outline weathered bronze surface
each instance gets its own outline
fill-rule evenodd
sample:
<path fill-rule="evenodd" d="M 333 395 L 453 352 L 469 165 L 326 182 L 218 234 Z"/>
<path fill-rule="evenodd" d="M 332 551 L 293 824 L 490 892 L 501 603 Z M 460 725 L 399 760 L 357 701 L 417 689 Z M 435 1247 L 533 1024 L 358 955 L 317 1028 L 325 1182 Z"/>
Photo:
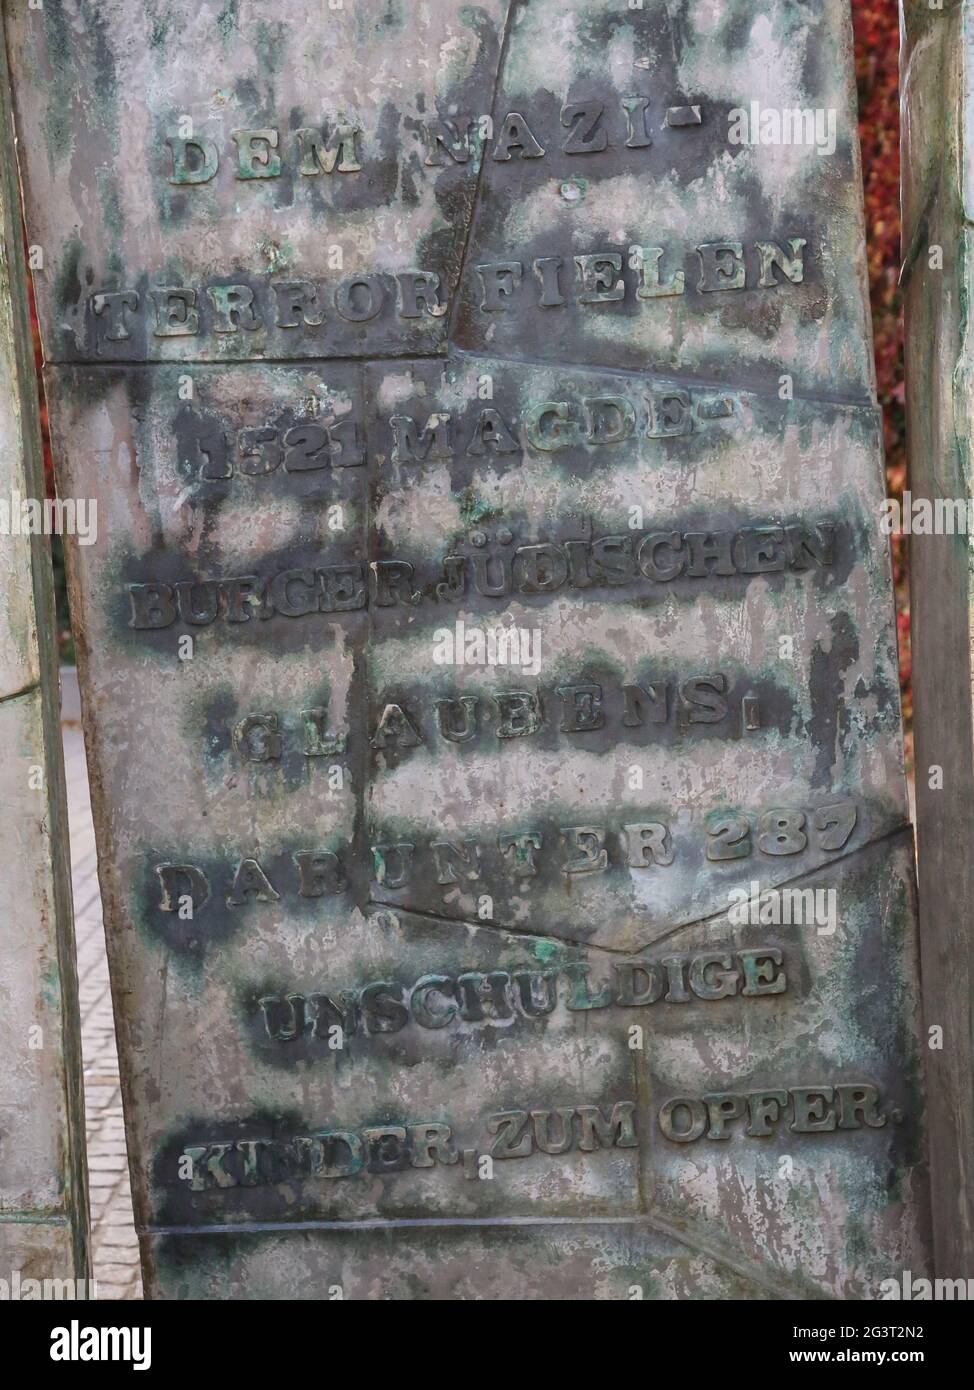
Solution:
<path fill-rule="evenodd" d="M 974 960 L 970 922 L 974 867 L 965 847 L 974 828 L 974 646 L 972 639 L 971 519 L 974 514 L 971 330 L 974 187 L 972 183 L 974 11 L 962 0 L 938 13 L 905 0 L 902 59 L 904 263 L 902 277 L 906 323 L 906 362 L 910 478 L 903 517 L 910 531 L 911 617 L 916 723 L 916 782 L 925 1020 L 931 1035 L 927 1059 L 935 1253 L 938 1276 L 974 1278 L 974 1184 L 971 1179 L 971 1155 L 974 1150 Z"/>
<path fill-rule="evenodd" d="M 147 1289 L 155 1297 L 697 1297 L 878 1296 L 880 1281 L 928 1261 L 912 878 L 886 541 L 880 536 L 881 446 L 871 379 L 848 18 L 844 5 L 620 3 L 398 6 L 364 0 L 306 23 L 305 9 L 173 2 L 10 15 L 31 238 L 47 247 L 39 288 L 62 491 L 98 497 L 99 542 L 71 551 L 71 577 Z M 752 104 L 833 112 L 835 148 L 733 143 L 731 113 Z"/>
<path fill-rule="evenodd" d="M 60 739 L 55 626 L 49 542 L 36 528 L 45 493 L 35 374 L 22 257 L 22 229 L 15 166 L 5 158 L 0 165 L 0 805 L 4 810 L 0 829 L 0 1163 L 0 1300 L 86 1296 L 89 1267 L 81 1048 L 74 951 L 66 802 Z M 0 51 L 0 151 L 13 149 L 13 133 L 5 55 Z"/>

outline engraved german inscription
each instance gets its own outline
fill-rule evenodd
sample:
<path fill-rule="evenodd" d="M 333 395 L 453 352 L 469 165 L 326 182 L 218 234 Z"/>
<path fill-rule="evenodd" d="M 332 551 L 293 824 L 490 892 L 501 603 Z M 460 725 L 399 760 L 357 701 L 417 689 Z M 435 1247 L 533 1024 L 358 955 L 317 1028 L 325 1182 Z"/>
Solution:
<path fill-rule="evenodd" d="M 29 244 L 44 248 L 35 283 L 59 494 L 98 503 L 98 537 L 66 548 L 146 1295 L 161 1298 L 353 1297 L 384 1299 L 686 1298 L 869 1298 L 890 1271 L 928 1266 L 910 818 L 904 780 L 889 558 L 880 528 L 882 437 L 871 359 L 849 6 L 784 0 L 548 0 L 324 5 L 310 17 L 290 0 L 87 1 L 82 24 L 50 1 L 5 10 Z M 740 139 L 741 118 L 759 110 L 769 131 L 825 130 L 826 141 Z"/>

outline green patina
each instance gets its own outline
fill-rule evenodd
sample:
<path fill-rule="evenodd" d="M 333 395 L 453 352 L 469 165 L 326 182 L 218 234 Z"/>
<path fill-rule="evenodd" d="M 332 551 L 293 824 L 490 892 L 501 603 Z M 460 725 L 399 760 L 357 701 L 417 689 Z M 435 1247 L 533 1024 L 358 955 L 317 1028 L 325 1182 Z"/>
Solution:
<path fill-rule="evenodd" d="M 239 31 L 238 0 L 229 0 L 225 7 L 216 16 L 216 26 L 224 45 L 228 44 L 235 39 Z"/>

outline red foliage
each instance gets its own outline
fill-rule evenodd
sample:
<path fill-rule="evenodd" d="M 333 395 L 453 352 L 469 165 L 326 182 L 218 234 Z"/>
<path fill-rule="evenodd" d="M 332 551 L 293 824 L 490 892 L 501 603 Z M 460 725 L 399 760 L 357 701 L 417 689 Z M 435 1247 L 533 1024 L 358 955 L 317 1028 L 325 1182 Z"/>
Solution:
<path fill-rule="evenodd" d="M 882 408 L 887 466 L 887 485 L 890 495 L 901 496 L 907 477 L 905 428 L 902 308 L 898 284 L 900 260 L 899 147 L 899 47 L 898 10 L 895 0 L 852 0 L 859 106 L 859 127 L 862 152 L 869 273 L 879 402 Z M 905 718 L 909 729 L 912 717 L 907 551 L 904 543 L 894 537 L 893 556 L 900 655 L 900 674 Z"/>

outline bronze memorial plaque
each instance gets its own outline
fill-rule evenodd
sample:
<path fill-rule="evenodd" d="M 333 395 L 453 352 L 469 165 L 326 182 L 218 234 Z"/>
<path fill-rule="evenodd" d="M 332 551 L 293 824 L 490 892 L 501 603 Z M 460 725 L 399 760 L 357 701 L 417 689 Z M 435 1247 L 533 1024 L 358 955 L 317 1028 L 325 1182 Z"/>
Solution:
<path fill-rule="evenodd" d="M 99 539 L 68 556 L 146 1294 L 154 1298 L 877 1298 L 882 1279 L 928 1265 L 912 846 L 904 778 L 879 420 L 873 388 L 848 4 L 739 0 L 516 0 L 319 3 L 90 0 L 8 12 L 30 240 L 45 252 L 36 280 L 61 490 L 98 499 Z"/>

